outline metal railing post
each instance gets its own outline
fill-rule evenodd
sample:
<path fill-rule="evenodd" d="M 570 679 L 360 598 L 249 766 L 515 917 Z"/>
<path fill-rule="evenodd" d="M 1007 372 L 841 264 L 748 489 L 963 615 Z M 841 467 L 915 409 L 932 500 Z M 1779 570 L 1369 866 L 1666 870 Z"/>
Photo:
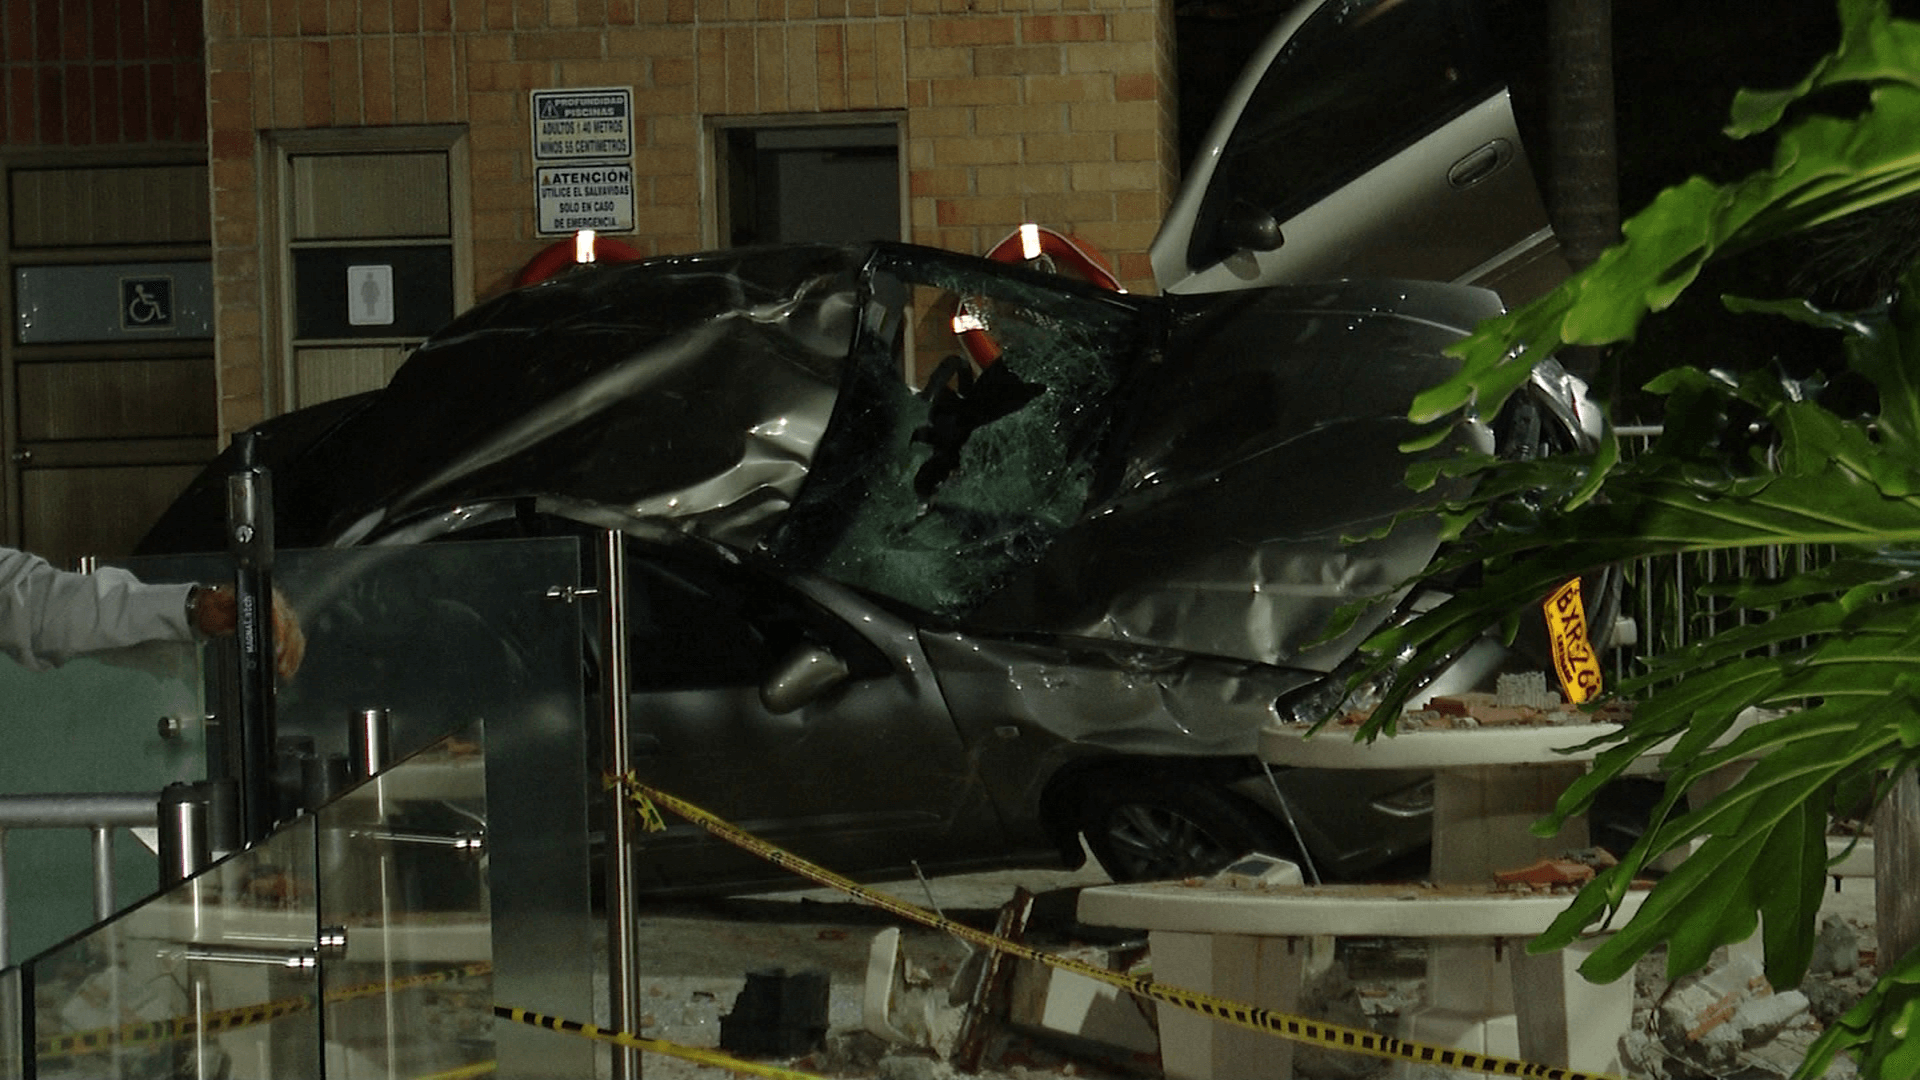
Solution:
<path fill-rule="evenodd" d="M 93 876 L 93 916 L 96 921 L 112 916 L 115 908 L 111 838 L 114 827 L 152 827 L 160 820 L 157 794 L 52 793 L 0 796 L 0 967 L 11 965 L 11 939 L 5 867 L 5 838 L 8 830 L 16 828 L 87 828 L 91 833 Z"/>
<path fill-rule="evenodd" d="M 7 830 L 0 826 L 0 969 L 11 965 L 10 914 L 8 907 L 8 899 L 6 865 L 6 848 Z"/>
<path fill-rule="evenodd" d="M 116 909 L 112 847 L 112 827 L 108 825 L 95 825 L 90 828 L 93 869 L 93 913 L 96 922 L 109 918 Z"/>
<path fill-rule="evenodd" d="M 158 807 L 159 827 L 159 885 L 164 890 L 192 877 L 212 862 L 211 795 L 202 785 L 175 782 L 162 791 Z"/>
<path fill-rule="evenodd" d="M 239 816 L 243 846 L 264 840 L 281 816 L 275 779 L 276 743 L 272 586 L 274 551 L 271 475 L 257 461 L 257 436 L 246 432 L 236 439 L 241 465 L 227 478 L 228 543 L 235 564 L 234 587 L 238 621 L 234 636 L 239 653 L 235 726 L 238 739 Z"/>
<path fill-rule="evenodd" d="M 632 810 L 623 787 L 614 784 L 609 793 L 609 841 L 605 867 L 610 964 L 609 981 L 610 1015 L 615 1029 L 635 1033 L 642 1029 L 635 905 L 633 894 Z M 623 774 L 631 765 L 625 545 L 623 533 L 609 529 L 603 536 L 601 587 L 605 598 L 606 718 L 606 768 L 613 774 Z M 632 1048 L 615 1047 L 612 1060 L 614 1080 L 639 1080 L 642 1074 L 641 1054 Z"/>

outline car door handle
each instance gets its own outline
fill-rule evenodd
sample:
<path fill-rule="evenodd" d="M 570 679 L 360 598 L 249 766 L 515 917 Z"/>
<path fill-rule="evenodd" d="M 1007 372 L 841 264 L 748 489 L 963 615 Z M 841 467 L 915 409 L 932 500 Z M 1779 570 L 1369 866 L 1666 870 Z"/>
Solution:
<path fill-rule="evenodd" d="M 1504 168 L 1512 159 L 1514 152 L 1513 144 L 1505 139 L 1495 139 L 1455 162 L 1448 170 L 1448 182 L 1454 189 L 1463 189 L 1473 186 Z"/>

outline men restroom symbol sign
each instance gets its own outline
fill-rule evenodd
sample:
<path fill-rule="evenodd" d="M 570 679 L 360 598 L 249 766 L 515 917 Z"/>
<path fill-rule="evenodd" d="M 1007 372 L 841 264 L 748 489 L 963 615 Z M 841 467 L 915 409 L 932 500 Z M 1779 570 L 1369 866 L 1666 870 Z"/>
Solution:
<path fill-rule="evenodd" d="M 164 330 L 173 328 L 174 311 L 171 277 L 122 278 L 120 284 L 120 325 L 122 330 Z"/>

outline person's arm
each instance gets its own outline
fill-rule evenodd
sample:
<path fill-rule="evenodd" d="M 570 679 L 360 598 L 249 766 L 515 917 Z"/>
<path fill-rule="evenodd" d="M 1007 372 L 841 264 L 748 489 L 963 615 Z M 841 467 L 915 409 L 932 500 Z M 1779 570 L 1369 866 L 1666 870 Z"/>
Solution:
<path fill-rule="evenodd" d="M 187 600 L 194 586 L 148 584 L 121 569 L 104 568 L 91 574 L 61 572 L 36 555 L 0 547 L 0 649 L 31 669 L 47 669 L 81 654 L 119 648 L 155 640 L 192 641 L 194 632 L 188 621 Z"/>
<path fill-rule="evenodd" d="M 115 649 L 151 641 L 190 641 L 233 633 L 239 617 L 232 589 L 222 586 L 147 584 L 125 570 L 106 567 L 89 574 L 63 572 L 31 554 L 0 546 L 0 649 L 30 669 L 45 670 L 82 654 Z M 305 652 L 304 634 L 292 609 L 275 589 L 273 608 L 276 669 L 282 677 L 293 675 Z"/>

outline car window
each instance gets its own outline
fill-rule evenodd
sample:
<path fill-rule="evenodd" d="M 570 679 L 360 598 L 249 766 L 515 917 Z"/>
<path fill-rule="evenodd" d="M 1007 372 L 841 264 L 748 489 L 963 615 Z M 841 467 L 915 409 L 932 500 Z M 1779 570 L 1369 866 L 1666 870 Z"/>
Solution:
<path fill-rule="evenodd" d="M 1193 266 L 1207 265 L 1231 252 L 1214 252 L 1214 231 L 1230 206 L 1244 202 L 1268 211 L 1282 221 L 1360 175 L 1498 88 L 1500 79 L 1487 60 L 1468 5 L 1450 0 L 1330 0 L 1301 26 L 1266 70 L 1239 119 L 1224 151 L 1194 234 Z"/>
<path fill-rule="evenodd" d="M 631 558 L 628 563 L 629 670 L 633 688 L 644 689 L 754 685 L 771 668 L 778 645 L 770 639 L 768 629 L 747 616 L 744 598 L 734 590 L 696 582 L 657 561 Z"/>
<path fill-rule="evenodd" d="M 870 269 L 871 304 L 838 405 L 805 489 L 774 541 L 775 558 L 938 615 L 962 615 L 1042 554 L 1057 534 L 1077 521 L 1088 499 L 1125 373 L 1151 345 L 1140 309 L 1121 296 L 976 260 L 904 255 Z"/>
<path fill-rule="evenodd" d="M 629 671 L 634 691 L 756 686 L 795 649 L 807 643 L 828 647 L 847 662 L 854 677 L 866 677 L 887 669 L 878 651 L 827 613 L 775 580 L 743 567 L 631 542 L 627 564 Z"/>

